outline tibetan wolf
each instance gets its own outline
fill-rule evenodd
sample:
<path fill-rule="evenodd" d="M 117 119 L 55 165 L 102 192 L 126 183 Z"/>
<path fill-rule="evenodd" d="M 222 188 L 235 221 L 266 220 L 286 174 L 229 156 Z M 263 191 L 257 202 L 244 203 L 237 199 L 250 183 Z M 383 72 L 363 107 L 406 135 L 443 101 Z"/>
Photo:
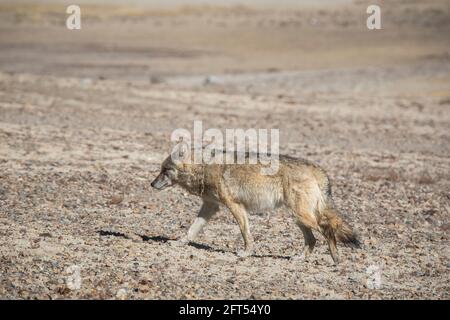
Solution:
<path fill-rule="evenodd" d="M 261 174 L 261 163 L 252 164 L 245 162 L 241 164 L 194 164 L 191 156 L 184 160 L 174 161 L 172 156 L 167 157 L 162 163 L 160 173 L 151 183 L 151 187 L 161 190 L 176 184 L 182 187 L 190 193 L 201 197 L 204 202 L 194 222 L 190 227 L 186 236 L 177 241 L 178 244 L 186 244 L 193 241 L 206 224 L 222 205 L 229 209 L 239 226 L 244 241 L 245 249 L 237 252 L 238 256 L 244 257 L 252 254 L 253 241 L 249 228 L 248 211 L 256 211 L 271 210 L 284 205 L 293 213 L 296 223 L 304 235 L 305 247 L 298 257 L 305 258 L 313 251 L 316 241 L 312 231 L 317 231 L 323 235 L 327 241 L 332 258 L 336 264 L 339 260 L 336 245 L 337 240 L 350 247 L 360 247 L 360 243 L 352 229 L 339 215 L 333 202 L 330 181 L 325 171 L 316 164 L 306 160 L 283 155 L 279 155 L 278 159 L 279 163 L 277 173 L 270 175 Z M 249 158 L 249 153 L 245 153 L 245 159 Z"/>

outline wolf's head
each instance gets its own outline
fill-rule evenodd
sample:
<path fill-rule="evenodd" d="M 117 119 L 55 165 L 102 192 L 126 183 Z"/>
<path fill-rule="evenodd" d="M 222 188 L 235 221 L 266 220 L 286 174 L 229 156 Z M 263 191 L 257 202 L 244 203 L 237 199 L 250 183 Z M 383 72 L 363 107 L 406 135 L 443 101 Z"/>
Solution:
<path fill-rule="evenodd" d="M 177 183 L 179 169 L 178 167 L 169 155 L 163 162 L 161 166 L 161 170 L 158 176 L 151 182 L 151 186 L 156 189 L 161 190 L 168 188 L 166 187 L 172 186 Z"/>
<path fill-rule="evenodd" d="M 191 157 L 191 153 L 189 149 L 183 148 L 179 148 L 172 152 L 172 154 L 166 158 L 163 162 L 161 166 L 161 170 L 158 176 L 151 182 L 151 186 L 156 189 L 161 190 L 165 189 L 170 186 L 180 183 L 183 185 L 188 175 L 189 177 L 190 167 L 186 164 L 190 163 Z"/>

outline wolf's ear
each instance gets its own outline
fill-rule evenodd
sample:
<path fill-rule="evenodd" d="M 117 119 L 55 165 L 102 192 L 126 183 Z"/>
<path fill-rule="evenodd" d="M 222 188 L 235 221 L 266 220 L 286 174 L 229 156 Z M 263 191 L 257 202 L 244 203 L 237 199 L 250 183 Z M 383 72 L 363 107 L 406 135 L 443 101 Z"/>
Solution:
<path fill-rule="evenodd" d="M 175 164 L 176 163 L 183 163 L 189 160 L 190 158 L 190 149 L 187 143 L 182 142 L 177 144 L 174 148 L 172 154 L 171 152 L 171 157 Z"/>

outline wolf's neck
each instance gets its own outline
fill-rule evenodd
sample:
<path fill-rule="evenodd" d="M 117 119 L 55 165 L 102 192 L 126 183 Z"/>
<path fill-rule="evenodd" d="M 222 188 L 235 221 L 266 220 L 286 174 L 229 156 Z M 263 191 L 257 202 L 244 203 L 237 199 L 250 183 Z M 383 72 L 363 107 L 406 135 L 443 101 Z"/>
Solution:
<path fill-rule="evenodd" d="M 205 191 L 206 186 L 205 183 L 205 179 L 204 172 L 203 168 L 195 168 L 197 169 L 191 171 L 190 173 L 186 174 L 186 178 L 180 183 L 184 189 L 192 194 L 199 195 L 197 196 L 202 196 Z"/>

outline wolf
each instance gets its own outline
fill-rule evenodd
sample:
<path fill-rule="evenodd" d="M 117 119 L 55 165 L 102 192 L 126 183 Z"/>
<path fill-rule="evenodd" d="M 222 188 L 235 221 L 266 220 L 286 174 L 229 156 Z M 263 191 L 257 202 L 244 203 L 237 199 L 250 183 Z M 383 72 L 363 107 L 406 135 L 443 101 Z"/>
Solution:
<path fill-rule="evenodd" d="M 338 264 L 337 240 L 350 247 L 360 247 L 360 243 L 355 233 L 339 214 L 333 201 L 330 180 L 327 174 L 319 165 L 304 159 L 283 155 L 278 156 L 279 165 L 276 173 L 269 175 L 261 174 L 261 162 L 253 163 L 246 162 L 239 164 L 226 164 L 213 162 L 196 164 L 192 161 L 193 151 L 188 156 L 176 161 L 172 154 L 163 161 L 159 175 L 151 182 L 151 186 L 159 191 L 174 185 L 179 185 L 191 194 L 202 197 L 203 203 L 197 217 L 190 227 L 186 236 L 176 242 L 183 245 L 193 241 L 212 217 L 219 211 L 220 206 L 225 206 L 231 213 L 239 226 L 244 242 L 244 250 L 238 250 L 237 255 L 245 258 L 253 253 L 254 243 L 249 227 L 248 212 L 270 210 L 283 206 L 289 209 L 292 213 L 298 226 L 303 234 L 305 244 L 304 249 L 296 256 L 301 259 L 306 259 L 312 252 L 317 242 L 312 230 L 316 231 L 325 236 L 333 262 Z M 249 159 L 251 154 L 247 152 L 244 159 Z M 235 160 L 238 156 L 237 152 L 233 151 Z M 258 160 L 261 155 L 257 154 Z"/>

